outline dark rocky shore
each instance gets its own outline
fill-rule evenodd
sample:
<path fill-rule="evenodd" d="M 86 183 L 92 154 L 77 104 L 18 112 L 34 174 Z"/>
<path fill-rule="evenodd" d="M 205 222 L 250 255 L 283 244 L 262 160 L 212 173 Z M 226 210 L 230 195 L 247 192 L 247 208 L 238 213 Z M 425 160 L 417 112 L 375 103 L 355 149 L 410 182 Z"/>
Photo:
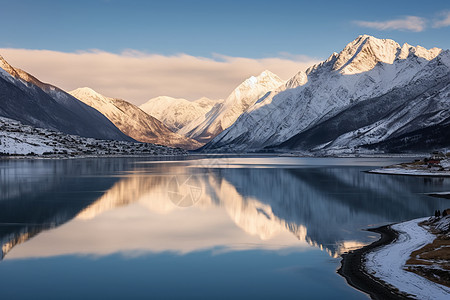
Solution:
<path fill-rule="evenodd" d="M 353 287 L 366 293 L 373 299 L 381 300 L 396 299 L 412 299 L 412 298 L 379 280 L 366 272 L 363 267 L 363 263 L 364 255 L 374 249 L 391 243 L 396 240 L 398 236 L 397 232 L 392 229 L 390 224 L 374 229 L 369 229 L 369 231 L 375 232 L 381 234 L 380 239 L 371 244 L 343 255 L 341 266 L 337 272 L 346 279 L 347 283 Z"/>

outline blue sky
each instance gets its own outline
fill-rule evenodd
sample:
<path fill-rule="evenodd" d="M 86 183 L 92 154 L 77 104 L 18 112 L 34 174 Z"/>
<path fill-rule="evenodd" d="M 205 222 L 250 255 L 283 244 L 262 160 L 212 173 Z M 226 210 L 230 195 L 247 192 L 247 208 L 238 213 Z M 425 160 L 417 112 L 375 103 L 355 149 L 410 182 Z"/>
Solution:
<path fill-rule="evenodd" d="M 261 0 L 257 1 L 125 1 L 119 0 L 57 1 L 1 0 L 0 20 L 3 29 L 0 40 L 0 48 L 46 49 L 67 52 L 79 50 L 96 49 L 117 53 L 127 49 L 167 55 L 179 53 L 208 57 L 215 53 L 226 55 L 257 58 L 277 56 L 281 53 L 299 54 L 324 58 L 334 51 L 338 51 L 360 34 L 365 33 L 381 38 L 391 38 L 401 43 L 419 44 L 428 47 L 450 48 L 450 27 L 432 28 L 432 21 L 440 18 L 439 14 L 450 10 L 450 3 L 446 1 L 268 1 Z M 425 30 L 419 31 L 387 29 L 383 30 L 359 26 L 355 21 L 386 21 L 402 18 L 406 16 L 416 16 L 426 20 Z"/>
<path fill-rule="evenodd" d="M 450 48 L 450 1 L 444 1 L 289 1 L 285 0 L 219 1 L 187 0 L 183 1 L 63 0 L 56 1 L 42 0 L 0 0 L 0 54 L 14 66 L 24 69 L 43 81 L 52 83 L 68 91 L 80 87 L 87 86 L 107 96 L 122 98 L 136 104 L 141 104 L 153 97 L 164 95 L 192 100 L 205 96 L 216 99 L 225 97 L 239 84 L 247 78 L 268 69 L 286 80 L 297 73 L 339 51 L 360 34 L 368 34 L 380 38 L 390 38 L 401 44 L 406 43 L 427 47 Z"/>

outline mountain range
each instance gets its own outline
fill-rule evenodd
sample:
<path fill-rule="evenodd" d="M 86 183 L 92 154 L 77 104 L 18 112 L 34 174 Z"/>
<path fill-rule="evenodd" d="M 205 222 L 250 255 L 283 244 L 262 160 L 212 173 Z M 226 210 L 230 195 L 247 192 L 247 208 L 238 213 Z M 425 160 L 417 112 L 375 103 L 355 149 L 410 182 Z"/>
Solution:
<path fill-rule="evenodd" d="M 60 89 L 52 85 L 43 83 L 36 78 L 22 70 L 10 66 L 0 55 L 0 116 L 20 121 L 24 124 L 47 129 L 56 130 L 64 133 L 106 140 L 112 140 L 135 141 L 123 133 L 101 113 Z"/>
<path fill-rule="evenodd" d="M 67 93 L 52 85 L 44 83 L 26 72 L 11 66 L 0 56 L 0 116 L 19 121 L 24 124 L 97 139 L 147 142 L 193 150 L 199 148 L 203 152 L 295 152 L 307 154 L 328 155 L 349 153 L 402 152 L 417 152 L 450 148 L 450 51 L 436 48 L 426 49 L 420 46 L 401 45 L 392 40 L 361 35 L 344 47 L 342 51 L 333 53 L 326 60 L 298 73 L 286 82 L 268 70 L 244 80 L 225 100 L 213 100 L 206 98 L 191 101 L 163 96 L 152 99 L 139 107 L 120 99 L 106 97 L 88 88 L 83 88 Z"/>
<path fill-rule="evenodd" d="M 326 60 L 309 68 L 304 72 L 299 72 L 285 84 L 265 97 L 259 99 L 240 116 L 235 123 L 203 147 L 203 151 L 229 152 L 262 151 L 296 151 L 322 154 L 351 153 L 362 151 L 418 151 L 450 146 L 450 140 L 442 137 L 448 135 L 446 130 L 450 123 L 450 99 L 449 94 L 450 72 L 450 51 L 433 48 L 428 50 L 420 46 L 414 47 L 407 44 L 401 46 L 393 40 L 375 38 L 371 36 L 362 35 L 350 43 L 339 53 L 334 53 Z"/>
<path fill-rule="evenodd" d="M 216 104 L 220 104 L 224 100 L 213 100 L 203 97 L 194 101 L 190 101 L 180 98 L 174 98 L 166 96 L 162 96 L 154 98 L 139 106 L 143 111 L 161 121 L 170 129 L 175 132 L 177 132 L 193 121 L 206 115 Z"/>
<path fill-rule="evenodd" d="M 230 126 L 237 120 L 237 118 L 260 99 L 266 97 L 270 91 L 275 89 L 284 83 L 278 76 L 266 70 L 256 77 L 253 76 L 247 79 L 236 88 L 223 102 L 216 105 L 206 114 L 194 120 L 182 128 L 179 133 L 202 142 L 208 142 Z"/>
<path fill-rule="evenodd" d="M 70 92 L 70 94 L 86 104 L 96 109 L 104 115 L 124 133 L 136 140 L 141 142 L 159 144 L 167 146 L 184 148 L 190 150 L 199 148 L 202 144 L 174 132 L 169 129 L 159 120 L 146 113 L 138 107 L 124 100 L 115 98 L 106 97 L 89 88 L 80 88 Z"/>

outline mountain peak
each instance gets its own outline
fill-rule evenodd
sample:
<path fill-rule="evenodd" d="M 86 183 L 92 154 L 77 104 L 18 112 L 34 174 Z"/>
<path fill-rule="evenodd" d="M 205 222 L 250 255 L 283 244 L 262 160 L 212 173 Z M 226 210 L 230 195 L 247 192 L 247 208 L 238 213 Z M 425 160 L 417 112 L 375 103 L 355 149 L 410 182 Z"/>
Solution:
<path fill-rule="evenodd" d="M 0 66 L 5 65 L 9 65 L 5 59 L 4 59 L 2 55 L 0 55 Z"/>
<path fill-rule="evenodd" d="M 0 54 L 0 68 L 1 68 L 12 76 L 16 78 L 20 78 L 19 74 L 16 71 L 14 67 L 12 67 Z"/>
<path fill-rule="evenodd" d="M 257 85 L 265 86 L 266 85 L 273 85 L 274 82 L 279 84 L 280 85 L 284 83 L 284 81 L 275 74 L 267 70 L 265 70 L 257 76 L 252 76 L 248 78 L 240 85 L 236 88 L 238 89 L 242 87 L 254 87 Z"/>
<path fill-rule="evenodd" d="M 169 96 L 164 95 L 162 96 L 158 96 L 149 100 L 150 101 L 166 101 L 170 102 L 181 101 L 188 101 L 186 100 L 181 98 L 177 98 Z"/>
<path fill-rule="evenodd" d="M 97 92 L 91 88 L 87 87 L 82 87 L 69 92 L 69 93 L 77 98 L 79 98 L 76 96 L 93 97 L 99 98 L 103 98 L 106 97 L 102 95 Z"/>
<path fill-rule="evenodd" d="M 334 64 L 333 69 L 342 73 L 343 74 L 355 74 L 367 71 L 373 68 L 378 62 L 391 63 L 395 60 L 397 52 L 400 47 L 399 44 L 392 40 L 388 39 L 380 39 L 367 35 L 361 35 L 353 41 L 348 44 L 339 54 L 335 63 Z"/>
<path fill-rule="evenodd" d="M 377 63 L 384 63 L 391 64 L 397 59 L 405 59 L 411 55 L 429 60 L 435 58 L 442 50 L 438 48 L 433 48 L 428 50 L 420 46 L 413 47 L 406 43 L 402 46 L 393 40 L 389 39 L 379 39 L 369 35 L 360 35 L 353 41 L 348 44 L 338 55 L 336 61 L 333 66 L 333 70 L 338 71 L 343 74 L 347 75 L 360 73 L 371 70 Z"/>
<path fill-rule="evenodd" d="M 272 77 L 277 76 L 277 75 L 268 70 L 264 70 L 264 71 L 260 73 L 257 77 L 257 78 Z"/>
<path fill-rule="evenodd" d="M 7 63 L 5 59 L 0 55 L 0 63 L 5 64 L 3 63 Z"/>
<path fill-rule="evenodd" d="M 369 39 L 374 40 L 387 40 L 385 39 L 380 39 L 370 35 L 366 34 L 362 34 L 358 36 L 355 40 L 355 41 L 359 39 L 365 40 Z"/>
<path fill-rule="evenodd" d="M 408 56 L 413 55 L 424 58 L 428 60 L 434 59 L 434 58 L 442 52 L 442 49 L 434 47 L 434 48 L 429 49 L 429 50 L 419 45 L 415 47 L 406 43 L 404 43 L 398 55 L 399 60 L 400 59 L 406 59 Z"/>
<path fill-rule="evenodd" d="M 264 81 L 268 80 L 273 81 L 283 81 L 279 76 L 268 70 L 265 70 L 257 76 L 257 79 L 260 81 Z"/>

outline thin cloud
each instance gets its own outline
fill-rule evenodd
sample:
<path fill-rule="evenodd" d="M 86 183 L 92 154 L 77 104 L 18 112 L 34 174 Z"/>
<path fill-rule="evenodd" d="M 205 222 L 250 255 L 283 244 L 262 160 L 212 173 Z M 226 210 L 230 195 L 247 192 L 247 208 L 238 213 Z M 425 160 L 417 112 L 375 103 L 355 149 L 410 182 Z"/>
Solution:
<path fill-rule="evenodd" d="M 168 56 L 144 53 L 130 49 L 118 54 L 95 50 L 68 53 L 46 50 L 12 49 L 0 49 L 0 54 L 13 66 L 20 68 L 32 74 L 41 80 L 55 85 L 67 91 L 86 86 L 91 88 L 107 96 L 121 98 L 136 104 L 142 104 L 151 98 L 164 95 L 192 100 L 205 96 L 214 99 L 225 98 L 240 82 L 253 75 L 257 75 L 267 69 L 275 73 L 284 79 L 288 79 L 299 71 L 304 69 L 319 61 L 310 57 L 283 54 L 278 57 L 257 59 L 237 57 L 232 57 L 216 54 L 211 58 L 199 57 L 182 54 Z"/>
<path fill-rule="evenodd" d="M 394 30 L 407 31 L 420 32 L 426 30 L 426 19 L 420 17 L 414 16 L 406 16 L 406 17 L 398 19 L 383 21 L 355 21 L 353 22 L 359 26 L 381 30 Z"/>
<path fill-rule="evenodd" d="M 439 14 L 441 18 L 439 20 L 435 20 L 433 24 L 433 27 L 436 28 L 446 27 L 450 26 L 450 11 L 444 11 Z"/>

